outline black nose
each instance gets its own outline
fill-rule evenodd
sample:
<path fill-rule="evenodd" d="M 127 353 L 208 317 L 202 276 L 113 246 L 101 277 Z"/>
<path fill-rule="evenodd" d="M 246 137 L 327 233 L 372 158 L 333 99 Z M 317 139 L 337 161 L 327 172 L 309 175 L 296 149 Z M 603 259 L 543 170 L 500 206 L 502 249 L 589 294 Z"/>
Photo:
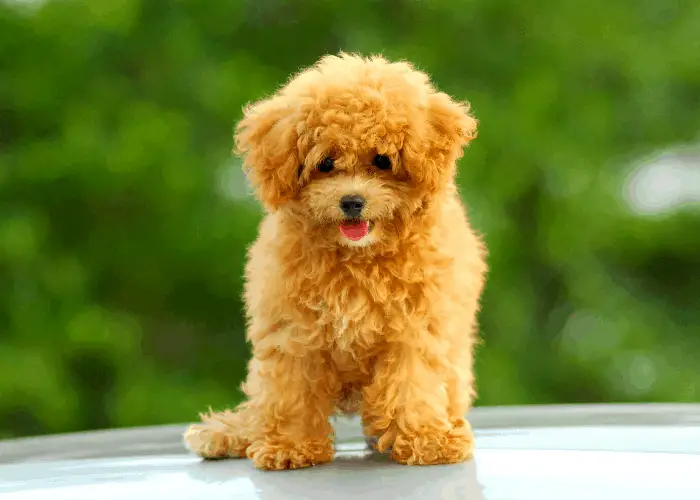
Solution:
<path fill-rule="evenodd" d="M 358 218 L 362 211 L 365 203 L 365 199 L 361 196 L 357 195 L 345 195 L 340 200 L 340 207 L 343 212 L 347 217 L 352 218 Z"/>

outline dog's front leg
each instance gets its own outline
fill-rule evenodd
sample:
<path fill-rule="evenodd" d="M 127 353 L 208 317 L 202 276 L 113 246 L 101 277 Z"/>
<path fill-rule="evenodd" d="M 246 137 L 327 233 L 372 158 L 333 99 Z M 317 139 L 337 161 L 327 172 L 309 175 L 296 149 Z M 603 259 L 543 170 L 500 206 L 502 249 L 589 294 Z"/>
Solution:
<path fill-rule="evenodd" d="M 248 365 L 248 374 L 242 389 L 247 398 L 235 410 L 203 414 L 201 423 L 190 426 L 185 435 L 185 440 L 189 448 L 205 458 L 249 457 L 257 468 L 274 470 L 305 467 L 330 461 L 333 457 L 332 430 L 329 419 L 341 388 L 334 369 L 321 348 L 310 345 L 309 336 L 293 327 L 268 329 L 252 328 L 253 356 Z"/>
<path fill-rule="evenodd" d="M 431 351 L 428 345 L 417 346 L 415 342 L 397 341 L 389 344 L 378 361 L 372 383 L 364 389 L 362 413 L 366 435 L 378 438 L 376 446 L 379 451 L 391 450 L 392 458 L 400 463 L 422 465 L 460 462 L 470 458 L 473 454 L 473 435 L 469 424 L 464 420 L 456 421 L 448 416 L 449 398 L 445 382 L 450 370 L 444 356 Z"/>
<path fill-rule="evenodd" d="M 250 363 L 249 377 L 244 387 L 249 397 L 246 407 L 251 425 L 251 443 L 247 450 L 247 455 L 258 468 L 274 470 L 305 467 L 330 461 L 333 457 L 332 430 L 329 419 L 339 387 L 337 379 L 320 352 L 308 352 L 302 356 L 274 350 L 263 355 L 258 354 Z"/>

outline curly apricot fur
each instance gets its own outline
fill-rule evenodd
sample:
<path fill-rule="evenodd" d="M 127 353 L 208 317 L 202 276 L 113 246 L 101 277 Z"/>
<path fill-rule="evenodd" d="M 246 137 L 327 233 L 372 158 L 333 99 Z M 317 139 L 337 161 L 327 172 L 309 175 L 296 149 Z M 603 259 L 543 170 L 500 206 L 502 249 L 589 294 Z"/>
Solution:
<path fill-rule="evenodd" d="M 427 76 L 407 63 L 343 54 L 323 57 L 316 65 L 298 74 L 273 96 L 247 107 L 236 133 L 236 149 L 244 158 L 244 167 L 266 212 L 247 262 L 245 298 L 252 355 L 243 389 L 248 399 L 233 411 L 207 414 L 187 431 L 185 441 L 199 455 L 212 458 L 246 456 L 262 469 L 298 468 L 330 461 L 333 456 L 333 433 L 328 417 L 335 411 L 360 413 L 367 436 L 375 439 L 378 450 L 390 450 L 395 461 L 407 464 L 453 463 L 468 459 L 473 453 L 473 435 L 465 416 L 474 398 L 473 353 L 477 338 L 477 314 L 486 272 L 485 247 L 470 226 L 455 184 L 456 162 L 467 143 L 475 137 L 476 123 L 467 106 L 434 89 Z M 345 220 L 338 201 L 344 194 L 360 194 L 366 201 L 362 217 L 372 223 L 372 231 L 357 243 L 344 238 L 338 227 Z M 390 157 L 392 169 L 379 171 L 371 162 L 378 153 Z M 321 173 L 316 166 L 330 155 L 335 161 L 333 172 Z"/>

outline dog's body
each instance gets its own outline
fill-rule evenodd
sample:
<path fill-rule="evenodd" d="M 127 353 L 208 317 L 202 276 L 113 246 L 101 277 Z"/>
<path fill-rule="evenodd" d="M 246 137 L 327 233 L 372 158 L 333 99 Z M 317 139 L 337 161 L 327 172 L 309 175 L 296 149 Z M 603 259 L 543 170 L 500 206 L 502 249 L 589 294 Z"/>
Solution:
<path fill-rule="evenodd" d="M 245 297 L 253 355 L 244 389 L 248 399 L 235 410 L 203 415 L 203 423 L 189 427 L 185 442 L 203 457 L 249 456 L 257 467 L 269 469 L 294 468 L 330 461 L 333 455 L 330 415 L 335 411 L 361 414 L 366 436 L 376 438 L 379 451 L 391 449 L 393 459 L 405 464 L 455 463 L 471 457 L 474 438 L 465 417 L 473 399 L 473 352 L 476 341 L 476 317 L 485 274 L 484 248 L 470 226 L 455 185 L 455 162 L 477 127 L 467 107 L 434 90 L 425 76 L 407 64 L 344 55 L 327 58 L 294 78 L 280 93 L 247 109 L 237 135 L 238 150 L 245 156 L 251 180 L 268 212 L 248 256 Z"/>

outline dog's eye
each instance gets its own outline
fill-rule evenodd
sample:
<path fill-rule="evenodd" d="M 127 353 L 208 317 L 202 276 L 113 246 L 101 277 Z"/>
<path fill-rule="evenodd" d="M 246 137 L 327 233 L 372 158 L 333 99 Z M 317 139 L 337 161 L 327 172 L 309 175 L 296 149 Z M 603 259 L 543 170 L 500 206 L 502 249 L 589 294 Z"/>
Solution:
<path fill-rule="evenodd" d="M 334 159 L 330 157 L 327 157 L 319 164 L 318 168 L 320 172 L 326 173 L 331 172 L 334 168 Z"/>
<path fill-rule="evenodd" d="M 379 154 L 374 157 L 373 161 L 373 165 L 377 167 L 378 169 L 382 170 L 386 170 L 391 169 L 392 164 L 390 158 L 385 155 Z"/>

